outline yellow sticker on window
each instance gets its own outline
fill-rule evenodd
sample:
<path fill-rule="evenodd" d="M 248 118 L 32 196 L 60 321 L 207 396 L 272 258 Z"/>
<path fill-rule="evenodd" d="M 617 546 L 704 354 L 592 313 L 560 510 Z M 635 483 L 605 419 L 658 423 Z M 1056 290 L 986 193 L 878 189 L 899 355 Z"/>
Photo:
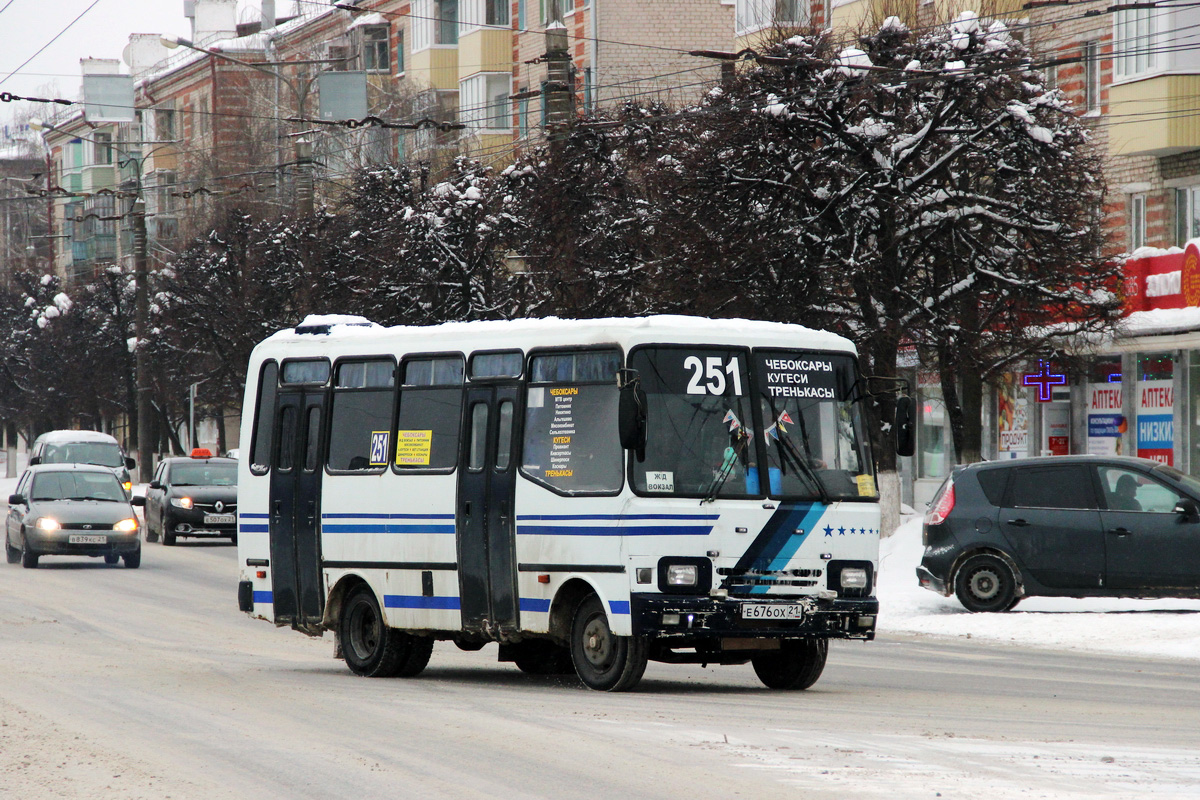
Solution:
<path fill-rule="evenodd" d="M 397 466 L 428 466 L 431 460 L 432 430 L 398 430 L 396 440 L 396 453 L 395 462 Z"/>
<path fill-rule="evenodd" d="M 865 496 L 872 497 L 876 495 L 876 486 L 873 476 L 869 474 L 861 474 L 856 476 L 856 480 L 859 496 Z"/>

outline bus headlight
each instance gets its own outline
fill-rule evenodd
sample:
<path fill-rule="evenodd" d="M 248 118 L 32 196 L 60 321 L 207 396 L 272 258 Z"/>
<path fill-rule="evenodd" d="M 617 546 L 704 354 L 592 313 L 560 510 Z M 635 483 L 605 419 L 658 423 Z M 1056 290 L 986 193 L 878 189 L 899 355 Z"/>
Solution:
<path fill-rule="evenodd" d="M 680 565 L 672 564 L 667 566 L 666 573 L 667 584 L 671 586 L 689 587 L 698 585 L 698 570 L 697 565 L 693 564 Z"/>
<path fill-rule="evenodd" d="M 46 531 L 56 531 L 60 529 L 61 525 L 56 519 L 48 517 L 39 517 L 36 522 L 36 526 L 39 530 Z"/>
<path fill-rule="evenodd" d="M 841 569 L 840 578 L 840 583 L 843 588 L 850 589 L 861 589 L 867 587 L 867 571 L 862 568 L 849 567 Z"/>

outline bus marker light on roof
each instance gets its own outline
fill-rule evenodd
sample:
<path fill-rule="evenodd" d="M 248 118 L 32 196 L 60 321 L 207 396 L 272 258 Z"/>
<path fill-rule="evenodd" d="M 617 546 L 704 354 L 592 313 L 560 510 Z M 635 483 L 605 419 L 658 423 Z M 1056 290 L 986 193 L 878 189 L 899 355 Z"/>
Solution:
<path fill-rule="evenodd" d="M 194 448 L 190 454 L 192 458 L 212 458 L 213 456 L 212 452 L 207 448 Z"/>

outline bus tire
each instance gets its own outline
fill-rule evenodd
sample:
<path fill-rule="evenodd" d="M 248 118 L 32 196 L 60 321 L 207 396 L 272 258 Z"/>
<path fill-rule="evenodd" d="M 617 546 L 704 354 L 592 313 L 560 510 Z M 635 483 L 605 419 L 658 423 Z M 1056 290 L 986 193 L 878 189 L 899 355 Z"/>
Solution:
<path fill-rule="evenodd" d="M 432 638 L 424 636 L 415 636 L 392 630 L 392 636 L 407 640 L 407 655 L 395 674 L 399 677 L 414 677 L 422 672 L 428 664 L 433 650 L 434 642 Z"/>
<path fill-rule="evenodd" d="M 338 636 L 345 662 L 354 674 L 369 677 L 391 677 L 400 673 L 411 653 L 410 638 L 387 626 L 373 591 L 364 583 L 352 591 L 346 603 L 338 622 Z"/>
<path fill-rule="evenodd" d="M 798 639 L 781 640 L 781 649 L 758 655 L 752 658 L 753 669 L 762 683 L 769 688 L 779 690 L 804 690 L 814 685 L 822 673 L 826 663 L 828 651 L 828 642 L 825 638 Z"/>
<path fill-rule="evenodd" d="M 587 687 L 600 691 L 625 691 L 633 688 L 640 681 L 648 662 L 647 642 L 644 637 L 616 635 L 612 633 L 601 600 L 594 594 L 590 594 L 581 602 L 575 613 L 570 642 L 570 652 L 577 675 Z"/>

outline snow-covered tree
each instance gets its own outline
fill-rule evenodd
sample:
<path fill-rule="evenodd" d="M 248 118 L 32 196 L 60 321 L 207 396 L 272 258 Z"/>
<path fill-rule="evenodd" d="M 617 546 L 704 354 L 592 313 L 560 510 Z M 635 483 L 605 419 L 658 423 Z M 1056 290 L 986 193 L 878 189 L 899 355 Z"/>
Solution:
<path fill-rule="evenodd" d="M 672 230 L 692 232 L 719 256 L 705 280 L 719 300 L 735 307 L 749 295 L 752 315 L 835 327 L 858 342 L 865 373 L 895 377 L 899 351 L 915 345 L 940 357 L 947 378 L 959 377 L 970 404 L 951 409 L 963 457 L 977 457 L 980 384 L 1016 359 L 1054 346 L 1055 337 L 1109 325 L 1119 310 L 1113 292 L 1119 267 L 1102 257 L 1101 202 L 1104 190 L 1099 161 L 1071 107 L 1032 70 L 1027 50 L 998 22 L 986 25 L 967 11 L 951 25 L 916 34 L 892 18 L 856 47 L 839 49 L 823 34 L 791 37 L 767 49 L 753 66 L 710 94 L 694 114 L 704 134 L 686 136 L 680 173 L 696 185 L 668 211 Z M 875 449 L 883 472 L 895 468 L 891 446 Z M 876 409 L 879 422 L 891 417 L 892 402 L 883 396 Z M 739 281 L 741 298 L 730 294 L 729 281 Z"/>

